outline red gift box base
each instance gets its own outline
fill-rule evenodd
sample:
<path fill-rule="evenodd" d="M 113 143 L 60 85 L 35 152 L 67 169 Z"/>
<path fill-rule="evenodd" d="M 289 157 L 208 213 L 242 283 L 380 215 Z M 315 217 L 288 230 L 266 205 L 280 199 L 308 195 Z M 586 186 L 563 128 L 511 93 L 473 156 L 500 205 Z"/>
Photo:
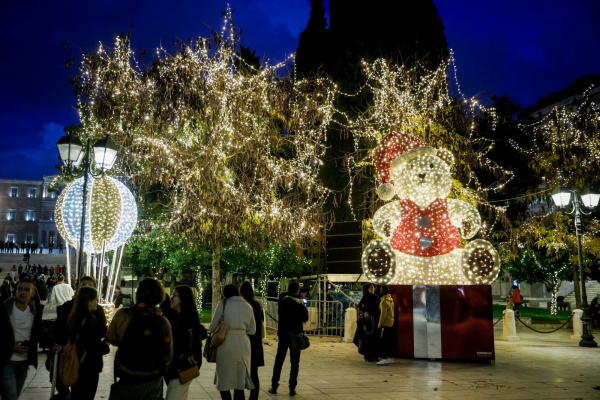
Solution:
<path fill-rule="evenodd" d="M 492 300 L 491 285 L 390 285 L 389 290 L 394 300 L 398 346 L 395 355 L 400 358 L 417 358 L 495 361 Z"/>

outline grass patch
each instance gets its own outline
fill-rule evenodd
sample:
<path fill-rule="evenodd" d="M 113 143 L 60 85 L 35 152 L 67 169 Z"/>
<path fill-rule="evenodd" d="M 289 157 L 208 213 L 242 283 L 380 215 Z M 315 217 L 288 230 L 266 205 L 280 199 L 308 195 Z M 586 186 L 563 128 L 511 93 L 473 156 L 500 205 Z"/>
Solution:
<path fill-rule="evenodd" d="M 210 307 L 203 307 L 200 313 L 200 322 L 203 323 L 210 323 L 211 321 L 212 315 L 212 311 Z"/>
<path fill-rule="evenodd" d="M 556 317 L 552 316 L 549 309 L 542 308 L 524 307 L 520 307 L 519 310 L 521 317 L 531 317 L 533 323 L 548 323 L 564 321 L 568 319 L 571 316 L 572 312 L 567 310 L 559 310 Z M 493 306 L 493 313 L 494 319 L 500 318 L 507 306 L 495 304 Z"/>

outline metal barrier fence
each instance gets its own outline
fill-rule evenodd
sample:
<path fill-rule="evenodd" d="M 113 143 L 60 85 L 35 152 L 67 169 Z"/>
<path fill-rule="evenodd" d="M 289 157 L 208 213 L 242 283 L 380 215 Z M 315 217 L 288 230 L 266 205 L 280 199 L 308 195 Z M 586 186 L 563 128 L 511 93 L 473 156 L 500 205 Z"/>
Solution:
<path fill-rule="evenodd" d="M 336 336 L 343 337 L 344 333 L 344 309 L 343 304 L 339 301 L 307 300 L 307 307 L 309 317 L 308 321 L 304 324 L 304 330 L 307 335 L 328 336 Z M 276 330 L 278 325 L 278 309 L 277 298 L 268 297 L 266 303 L 265 309 L 266 313 L 266 328 Z"/>

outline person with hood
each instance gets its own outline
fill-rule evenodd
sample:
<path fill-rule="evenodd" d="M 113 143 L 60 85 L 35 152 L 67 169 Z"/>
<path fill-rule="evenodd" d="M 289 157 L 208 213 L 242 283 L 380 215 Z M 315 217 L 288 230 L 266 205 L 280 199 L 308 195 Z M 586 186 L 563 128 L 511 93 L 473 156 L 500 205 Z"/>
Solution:
<path fill-rule="evenodd" d="M 377 354 L 378 332 L 377 325 L 379 321 L 379 314 L 380 301 L 378 297 L 375 293 L 375 287 L 371 282 L 363 288 L 364 295 L 358 306 L 360 317 L 357 328 L 358 330 L 358 337 L 360 341 L 360 346 L 359 351 L 364 357 L 365 361 L 370 362 L 374 362 L 378 361 Z"/>
<path fill-rule="evenodd" d="M 394 326 L 394 302 L 389 292 L 389 288 L 386 286 L 382 286 L 380 291 L 381 295 L 380 310 L 380 316 L 378 326 L 381 330 L 380 337 L 380 353 L 382 360 L 376 364 L 381 366 L 394 363 L 393 354 L 397 346 L 396 330 Z"/>
<path fill-rule="evenodd" d="M 38 361 L 37 351 L 39 338 L 43 338 L 44 332 L 41 326 L 41 316 L 37 315 L 35 304 L 32 299 L 36 292 L 34 283 L 28 279 L 22 279 L 17 286 L 16 296 L 10 298 L 0 305 L 0 347 L 0 398 L 4 400 L 17 400 L 24 386 L 30 364 L 37 369 Z"/>
<path fill-rule="evenodd" d="M 284 361 L 288 350 L 290 351 L 290 360 L 291 368 L 289 380 L 289 395 L 293 397 L 296 393 L 297 380 L 299 369 L 300 351 L 292 349 L 291 333 L 296 334 L 303 333 L 303 323 L 308 321 L 308 311 L 299 298 L 300 291 L 298 282 L 291 282 L 288 287 L 288 292 L 282 294 L 278 301 L 278 345 L 275 362 L 273 369 L 272 384 L 268 391 L 271 394 L 276 394 Z"/>

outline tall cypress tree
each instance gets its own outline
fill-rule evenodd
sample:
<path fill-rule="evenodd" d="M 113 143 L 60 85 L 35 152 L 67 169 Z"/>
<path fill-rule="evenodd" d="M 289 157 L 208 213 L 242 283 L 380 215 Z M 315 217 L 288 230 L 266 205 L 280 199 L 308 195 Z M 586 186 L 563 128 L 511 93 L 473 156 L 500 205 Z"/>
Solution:
<path fill-rule="evenodd" d="M 296 55 L 296 72 L 302 76 L 307 76 L 317 71 L 323 65 L 327 63 L 328 40 L 327 25 L 327 21 L 325 17 L 325 9 L 323 5 L 323 0 L 311 0 L 311 11 L 309 20 L 305 30 L 301 34 L 299 40 L 299 44 Z"/>
<path fill-rule="evenodd" d="M 319 69 L 331 77 L 341 91 L 354 94 L 366 83 L 361 68 L 361 61 L 371 62 L 382 57 L 394 63 L 412 66 L 417 62 L 433 70 L 448 56 L 444 27 L 432 0 L 329 0 L 330 12 L 330 23 L 328 29 L 324 14 L 323 0 L 311 0 L 312 11 L 307 26 L 300 37 L 295 67 L 299 76 L 307 76 Z M 328 149 L 325 155 L 320 177 L 326 186 L 338 192 L 337 203 L 331 198 L 325 206 L 327 210 L 335 210 L 336 221 L 344 221 L 368 217 L 364 211 L 352 214 L 348 201 L 347 181 L 339 178 L 347 173 L 346 156 L 354 151 L 354 140 L 351 135 L 342 135 L 333 128 L 327 138 Z M 365 111 L 368 105 L 368 94 L 364 92 L 357 96 L 338 98 L 336 107 L 352 118 Z M 353 204 L 362 204 L 366 199 L 365 195 L 373 186 L 372 179 L 362 179 L 354 183 Z"/>

